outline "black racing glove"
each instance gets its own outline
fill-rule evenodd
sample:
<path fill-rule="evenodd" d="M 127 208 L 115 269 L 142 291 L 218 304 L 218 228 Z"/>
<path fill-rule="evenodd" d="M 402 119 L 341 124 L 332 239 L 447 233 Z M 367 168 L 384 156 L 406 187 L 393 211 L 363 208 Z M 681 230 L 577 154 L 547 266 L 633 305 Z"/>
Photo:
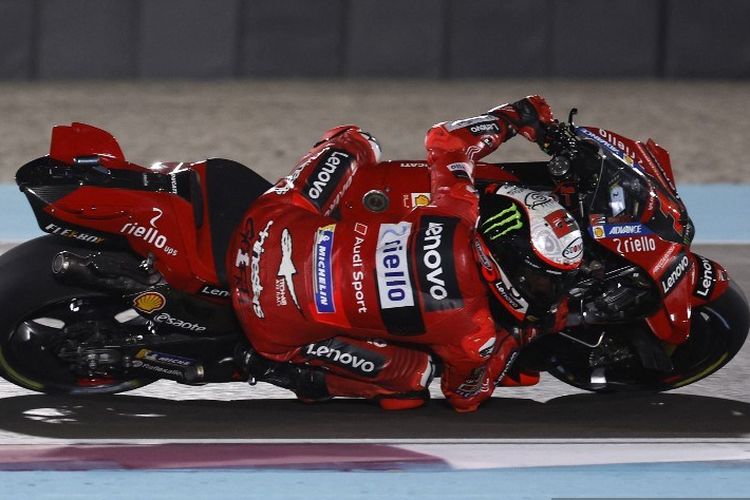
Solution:
<path fill-rule="evenodd" d="M 544 139 L 540 145 L 543 151 L 551 156 L 564 156 L 571 160 L 579 156 L 578 139 L 568 125 L 564 123 L 556 122 L 546 127 Z"/>

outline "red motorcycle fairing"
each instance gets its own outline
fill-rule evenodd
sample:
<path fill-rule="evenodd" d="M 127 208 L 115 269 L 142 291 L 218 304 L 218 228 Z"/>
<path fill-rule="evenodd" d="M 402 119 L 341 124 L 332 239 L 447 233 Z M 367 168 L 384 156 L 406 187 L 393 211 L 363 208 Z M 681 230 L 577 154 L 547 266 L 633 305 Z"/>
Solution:
<path fill-rule="evenodd" d="M 658 338 L 672 344 L 680 344 L 686 341 L 690 333 L 691 310 L 695 306 L 717 298 L 727 289 L 728 276 L 721 266 L 691 252 L 689 247 L 695 232 L 684 205 L 677 193 L 668 153 L 651 140 L 643 144 L 607 130 L 591 127 L 581 127 L 577 129 L 580 136 L 595 141 L 610 158 L 614 157 L 622 163 L 616 168 L 609 167 L 605 159 L 600 184 L 607 187 L 608 192 L 597 192 L 589 214 L 589 232 L 593 241 L 645 270 L 657 286 L 662 299 L 660 308 L 647 317 L 647 323 Z"/>
<path fill-rule="evenodd" d="M 123 153 L 116 139 L 108 132 L 90 125 L 74 122 L 69 126 L 60 125 L 53 127 L 50 150 L 50 157 L 72 165 L 76 157 L 97 156 L 104 162 L 109 162 L 110 165 L 125 168 L 137 169 L 136 166 L 132 166 L 126 161 Z"/>
<path fill-rule="evenodd" d="M 61 226 L 68 224 L 87 227 L 102 232 L 124 237 L 135 252 L 144 256 L 152 253 L 155 257 L 155 267 L 174 288 L 196 293 L 202 284 L 218 284 L 217 272 L 210 265 L 213 261 L 210 246 L 204 243 L 199 246 L 199 239 L 206 239 L 206 230 L 201 231 L 192 224 L 181 222 L 193 220 L 193 211 L 191 203 L 173 194 L 136 192 L 128 189 L 117 189 L 83 186 L 71 194 L 47 206 L 44 211 L 61 222 Z"/>
<path fill-rule="evenodd" d="M 672 279 L 680 280 L 678 284 L 664 296 L 661 308 L 647 318 L 647 322 L 656 336 L 665 341 L 674 344 L 681 344 L 688 339 L 690 332 L 692 310 L 698 306 L 717 299 L 726 291 L 729 285 L 729 279 L 725 270 L 717 263 L 697 254 L 688 252 L 679 254 L 673 258 L 672 264 L 665 273 L 659 284 L 663 287 L 668 286 Z M 686 279 L 681 279 L 680 269 L 689 269 Z"/>
<path fill-rule="evenodd" d="M 427 162 L 423 160 L 381 161 L 377 166 L 359 171 L 352 184 L 343 195 L 340 205 L 339 211 L 343 218 L 355 217 L 364 223 L 397 222 L 413 209 L 430 204 L 430 176 Z M 477 183 L 481 182 L 486 184 L 504 182 L 517 182 L 519 177 L 495 164 L 477 163 L 474 173 Z"/>
<path fill-rule="evenodd" d="M 227 300 L 225 270 L 223 265 L 229 234 L 249 204 L 271 185 L 245 167 L 227 160 L 209 160 L 193 163 L 164 163 L 145 168 L 126 161 L 119 146 L 113 136 L 102 130 L 80 123 L 69 126 L 56 126 L 53 131 L 50 155 L 31 162 L 20 169 L 16 180 L 31 202 L 41 228 L 47 232 L 90 242 L 107 244 L 125 241 L 130 248 L 141 256 L 154 255 L 154 266 L 173 288 L 215 299 Z M 240 193 L 231 193 L 232 188 L 242 189 Z"/>

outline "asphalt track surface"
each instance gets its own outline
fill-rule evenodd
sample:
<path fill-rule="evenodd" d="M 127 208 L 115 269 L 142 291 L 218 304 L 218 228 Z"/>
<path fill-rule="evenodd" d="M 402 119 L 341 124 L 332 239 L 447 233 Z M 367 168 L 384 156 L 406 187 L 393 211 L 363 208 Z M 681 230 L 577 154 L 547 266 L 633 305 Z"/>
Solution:
<path fill-rule="evenodd" d="M 402 412 L 386 412 L 363 400 L 335 400 L 324 404 L 307 405 L 290 398 L 289 393 L 263 384 L 253 387 L 240 383 L 189 387 L 170 382 L 162 382 L 116 396 L 77 398 L 40 395 L 0 381 L 0 444 L 44 442 L 49 439 L 82 440 L 134 439 L 139 440 L 286 440 L 305 441 L 328 440 L 476 440 L 480 442 L 501 439 L 585 439 L 750 438 L 750 347 L 746 346 L 731 363 L 708 379 L 669 393 L 609 395 L 589 394 L 564 385 L 548 376 L 537 387 L 516 389 L 498 389 L 494 397 L 473 414 L 456 414 L 440 397 L 436 382 L 432 388 L 434 397 L 425 408 Z M 724 246 L 696 245 L 695 250 L 722 263 L 745 290 L 750 290 L 750 247 L 741 245 Z"/>

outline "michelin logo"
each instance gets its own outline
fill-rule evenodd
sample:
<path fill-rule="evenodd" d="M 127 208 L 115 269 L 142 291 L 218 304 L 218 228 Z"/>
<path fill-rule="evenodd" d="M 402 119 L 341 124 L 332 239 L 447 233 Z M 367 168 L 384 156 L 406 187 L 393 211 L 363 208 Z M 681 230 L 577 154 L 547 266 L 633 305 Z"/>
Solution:
<path fill-rule="evenodd" d="M 333 299 L 332 259 L 333 243 L 334 234 L 336 225 L 332 224 L 330 225 L 318 228 L 315 241 L 313 260 L 313 285 L 316 308 L 319 313 L 335 313 L 335 305 Z"/>

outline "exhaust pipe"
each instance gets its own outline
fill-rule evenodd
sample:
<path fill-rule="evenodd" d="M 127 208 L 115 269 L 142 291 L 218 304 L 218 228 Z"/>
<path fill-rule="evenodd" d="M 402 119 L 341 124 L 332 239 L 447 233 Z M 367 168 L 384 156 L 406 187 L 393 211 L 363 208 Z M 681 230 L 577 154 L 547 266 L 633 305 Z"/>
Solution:
<path fill-rule="evenodd" d="M 92 260 L 87 257 L 82 257 L 67 251 L 63 251 L 55 255 L 52 264 L 52 270 L 53 274 L 61 278 L 65 278 L 84 277 L 93 278 L 93 273 L 88 267 Z"/>
<path fill-rule="evenodd" d="M 134 257 L 118 255 L 113 256 L 97 252 L 84 257 L 67 251 L 62 251 L 55 255 L 52 261 L 52 273 L 59 279 L 64 282 L 75 285 L 81 285 L 95 288 L 126 293 L 132 293 L 139 292 L 163 282 L 161 274 L 153 270 Z"/>

